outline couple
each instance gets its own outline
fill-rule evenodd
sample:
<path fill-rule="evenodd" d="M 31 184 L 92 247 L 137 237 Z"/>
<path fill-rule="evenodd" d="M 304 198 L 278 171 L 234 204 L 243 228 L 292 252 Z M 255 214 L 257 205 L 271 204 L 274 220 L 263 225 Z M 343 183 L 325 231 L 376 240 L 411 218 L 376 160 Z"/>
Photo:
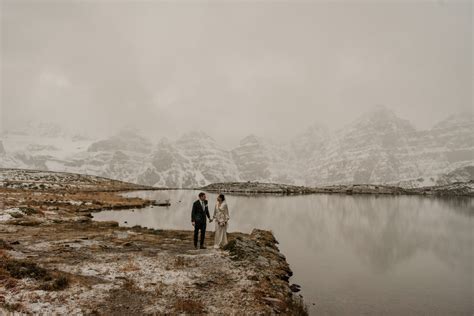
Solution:
<path fill-rule="evenodd" d="M 206 225 L 207 222 L 206 215 L 210 222 L 216 219 L 214 248 L 218 248 L 227 245 L 227 238 L 226 233 L 228 224 L 227 223 L 229 219 L 229 213 L 227 204 L 225 201 L 225 196 L 221 193 L 217 198 L 212 219 L 211 219 L 208 207 L 208 203 L 205 192 L 200 192 L 197 199 L 193 204 L 191 218 L 192 224 L 194 227 L 194 247 L 197 249 L 199 230 L 201 231 L 200 240 L 200 249 L 206 249 L 204 243 L 205 239 Z"/>

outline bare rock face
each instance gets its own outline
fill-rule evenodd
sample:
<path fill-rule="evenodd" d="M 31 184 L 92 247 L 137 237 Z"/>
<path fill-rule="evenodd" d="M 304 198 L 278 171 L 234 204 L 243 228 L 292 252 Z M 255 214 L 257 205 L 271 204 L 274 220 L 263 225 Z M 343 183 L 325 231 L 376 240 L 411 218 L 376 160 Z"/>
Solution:
<path fill-rule="evenodd" d="M 269 170 L 269 166 L 268 151 L 260 139 L 253 135 L 250 135 L 242 140 L 239 146 L 232 151 L 233 157 L 243 178 L 247 180 L 255 180 L 268 179 L 271 174 Z"/>
<path fill-rule="evenodd" d="M 196 187 L 219 181 L 233 181 L 240 179 L 238 170 L 229 151 L 219 145 L 213 138 L 202 132 L 186 133 L 176 141 L 171 141 L 164 139 L 160 141 L 151 156 L 151 164 L 149 172 L 154 172 L 160 175 L 157 179 L 155 185 L 159 186 L 176 187 Z"/>
<path fill-rule="evenodd" d="M 270 142 L 260 137 L 254 135 L 250 135 L 241 140 L 240 144 L 232 150 L 232 156 L 234 161 L 238 168 L 241 180 L 252 181 L 275 182 L 289 184 L 296 184 L 302 182 L 299 172 L 299 162 L 296 158 L 295 151 L 290 148 L 286 143 L 282 144 Z"/>
<path fill-rule="evenodd" d="M 65 138 L 53 126 L 39 136 L 46 135 L 49 139 L 34 137 L 25 130 L 11 136 L 23 137 L 20 142 L 15 138 L 3 138 L 5 146 L 9 149 L 7 154 L 0 141 L 0 168 L 23 168 L 86 173 L 115 179 L 160 187 L 189 188 L 201 187 L 211 183 L 256 181 L 301 186 L 322 186 L 368 184 L 387 185 L 407 188 L 415 188 L 469 181 L 473 179 L 474 157 L 474 120 L 471 112 L 451 116 L 426 130 L 417 130 L 408 121 L 401 118 L 388 108 L 377 106 L 338 131 L 331 131 L 323 126 L 315 125 L 286 141 L 273 141 L 253 135 L 246 136 L 235 148 L 226 148 L 204 132 L 194 132 L 185 134 L 175 140 L 149 140 L 134 129 L 124 130 L 114 136 L 95 142 L 84 141 L 76 144 L 73 138 Z M 62 136 L 61 142 L 51 140 L 58 135 Z M 20 143 L 28 144 L 19 150 Z"/>

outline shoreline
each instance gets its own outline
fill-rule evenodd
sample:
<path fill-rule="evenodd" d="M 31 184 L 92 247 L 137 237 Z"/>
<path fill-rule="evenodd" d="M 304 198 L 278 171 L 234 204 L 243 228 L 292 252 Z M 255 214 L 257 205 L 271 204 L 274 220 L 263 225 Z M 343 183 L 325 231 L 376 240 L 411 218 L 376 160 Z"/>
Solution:
<path fill-rule="evenodd" d="M 196 189 L 216 193 L 226 193 L 248 195 L 270 194 L 281 195 L 298 195 L 321 194 L 367 195 L 412 195 L 442 197 L 474 197 L 474 181 L 468 182 L 459 182 L 447 185 L 415 188 L 405 188 L 394 186 L 367 184 L 339 185 L 320 187 L 311 187 L 288 185 L 272 183 L 248 182 L 237 182 L 215 183 Z"/>
<path fill-rule="evenodd" d="M 151 200 L 123 197 L 118 193 L 137 190 L 136 186 L 103 178 L 57 173 L 41 172 L 41 177 L 54 177 L 46 181 L 35 182 L 33 188 L 27 177 L 37 177 L 39 173 L 10 170 L 8 176 L 19 173 L 14 187 L 0 187 L 0 281 L 0 313 L 119 314 L 205 313 L 238 314 L 276 314 L 308 315 L 302 296 L 293 293 L 289 280 L 292 273 L 284 255 L 279 252 L 276 239 L 271 232 L 255 229 L 251 234 L 228 233 L 229 243 L 224 249 L 195 250 L 192 244 L 192 231 L 147 229 L 142 227 L 120 227 L 117 222 L 100 222 L 91 220 L 91 212 L 145 207 L 152 204 Z M 209 249 L 213 239 L 213 232 L 209 232 L 205 238 Z M 38 183 L 45 185 L 36 190 Z"/>
<path fill-rule="evenodd" d="M 106 187 L 101 187 L 95 186 L 91 189 L 86 186 L 81 186 L 81 192 L 91 191 L 92 192 L 115 192 L 148 191 L 191 190 L 198 190 L 217 193 L 228 193 L 248 195 L 270 194 L 281 195 L 335 194 L 339 194 L 352 195 L 356 194 L 391 195 L 413 195 L 436 196 L 461 196 L 474 197 L 474 179 L 467 182 L 455 182 L 451 184 L 408 188 L 398 186 L 379 184 L 348 184 L 332 185 L 313 187 L 253 181 L 239 182 L 222 182 L 214 183 L 201 187 L 192 187 L 188 188 L 184 187 L 155 187 L 146 185 L 142 185 L 90 175 L 83 175 L 75 173 L 54 171 L 47 171 L 31 169 L 0 168 L 0 188 L 36 189 L 41 190 L 45 189 L 54 190 L 54 185 L 57 181 L 25 181 L 24 176 L 33 176 L 36 174 L 50 174 L 72 179 L 76 179 L 79 177 L 88 177 L 99 181 L 103 181 L 107 183 Z M 20 179 L 14 180 L 4 178 L 9 174 L 20 175 Z M 64 187 L 60 189 L 66 191 L 75 189 L 74 187 L 70 188 Z M 38 186 L 42 184 L 46 185 L 44 189 Z"/>

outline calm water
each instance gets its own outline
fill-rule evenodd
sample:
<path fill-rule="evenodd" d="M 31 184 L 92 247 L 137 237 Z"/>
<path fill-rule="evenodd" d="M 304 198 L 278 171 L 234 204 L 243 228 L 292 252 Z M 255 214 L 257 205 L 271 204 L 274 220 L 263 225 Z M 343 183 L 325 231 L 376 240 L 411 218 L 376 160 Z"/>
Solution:
<path fill-rule="evenodd" d="M 280 249 L 286 256 L 295 275 L 290 281 L 302 285 L 303 295 L 312 315 L 473 315 L 473 231 L 474 199 L 439 199 L 422 197 L 394 196 L 387 197 L 330 195 L 311 195 L 307 196 L 261 196 L 257 197 L 227 196 L 231 219 L 229 231 L 251 232 L 254 227 L 272 230 L 280 244 Z M 169 229 L 191 229 L 190 219 L 191 205 L 196 198 L 198 191 L 177 191 L 134 192 L 129 195 L 155 199 L 171 199 L 172 206 L 168 208 L 157 207 L 131 211 L 106 211 L 94 215 L 97 220 L 118 220 L 122 226 L 140 225 L 152 228 Z M 208 194 L 211 208 L 213 209 L 216 194 Z"/>

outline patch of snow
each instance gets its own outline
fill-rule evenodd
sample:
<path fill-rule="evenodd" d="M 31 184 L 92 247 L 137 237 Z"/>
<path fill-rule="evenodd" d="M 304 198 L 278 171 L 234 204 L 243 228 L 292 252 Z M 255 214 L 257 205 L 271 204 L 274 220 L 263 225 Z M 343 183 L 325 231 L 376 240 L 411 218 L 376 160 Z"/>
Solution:
<path fill-rule="evenodd" d="M 2 214 L 4 215 L 0 215 L 0 222 L 4 222 L 8 221 L 13 218 L 10 214 Z"/>
<path fill-rule="evenodd" d="M 84 203 L 81 201 L 77 201 L 71 200 L 66 202 L 69 203 L 70 205 L 74 205 L 76 206 L 81 205 Z"/>

